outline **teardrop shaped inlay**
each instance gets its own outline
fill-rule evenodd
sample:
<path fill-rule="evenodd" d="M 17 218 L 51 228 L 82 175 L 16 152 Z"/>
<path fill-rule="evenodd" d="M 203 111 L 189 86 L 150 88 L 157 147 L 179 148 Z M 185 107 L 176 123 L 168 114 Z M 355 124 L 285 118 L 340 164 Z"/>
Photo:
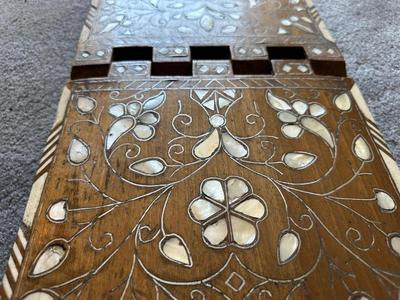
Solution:
<path fill-rule="evenodd" d="M 343 111 L 347 111 L 351 109 L 351 101 L 349 95 L 346 93 L 344 93 L 335 98 L 334 102 L 335 104 L 338 109 Z"/>
<path fill-rule="evenodd" d="M 47 212 L 47 215 L 50 220 L 54 222 L 62 222 L 66 219 L 67 211 L 67 203 L 65 200 L 61 200 L 54 203 L 50 206 Z"/>
<path fill-rule="evenodd" d="M 195 220 L 199 221 L 203 221 L 221 211 L 221 208 L 215 205 L 209 201 L 204 199 L 196 199 L 190 206 L 190 211 Z"/>
<path fill-rule="evenodd" d="M 166 95 L 164 91 L 157 95 L 150 98 L 145 101 L 143 105 L 144 110 L 152 110 L 156 109 L 162 105 L 164 103 L 166 96 Z"/>
<path fill-rule="evenodd" d="M 389 242 L 390 246 L 395 253 L 400 256 L 400 234 L 393 234 L 390 238 Z"/>
<path fill-rule="evenodd" d="M 358 136 L 354 139 L 353 144 L 353 148 L 354 152 L 358 158 L 364 161 L 368 161 L 372 159 L 372 153 L 370 147 L 366 141 L 362 136 Z"/>
<path fill-rule="evenodd" d="M 243 219 L 239 218 L 235 216 L 231 216 L 231 224 L 232 228 L 233 240 L 239 245 L 244 246 L 248 246 L 255 242 L 255 241 L 257 237 L 257 232 L 255 226 L 249 222 Z"/>
<path fill-rule="evenodd" d="M 93 98 L 84 96 L 79 96 L 77 102 L 77 108 L 80 113 L 89 113 L 93 111 L 96 108 L 97 104 L 95 100 Z"/>
<path fill-rule="evenodd" d="M 71 143 L 68 150 L 68 158 L 71 164 L 80 165 L 86 162 L 89 157 L 90 150 L 88 145 L 79 139 L 75 138 L 71 141 Z"/>
<path fill-rule="evenodd" d="M 68 254 L 69 246 L 65 240 L 59 239 L 51 242 L 41 251 L 35 260 L 30 274 L 32 276 L 41 276 L 49 273 L 53 271 L 61 265 L 64 261 Z"/>
<path fill-rule="evenodd" d="M 378 206 L 382 209 L 386 211 L 394 211 L 396 208 L 396 204 L 394 200 L 390 195 L 383 191 L 377 191 L 376 194 L 376 198 Z"/>
<path fill-rule="evenodd" d="M 286 165 L 291 168 L 298 170 L 303 169 L 308 167 L 314 163 L 316 159 L 316 156 L 312 154 L 301 152 L 291 152 L 285 154 L 283 160 Z"/>
<path fill-rule="evenodd" d="M 129 167 L 130 170 L 146 176 L 156 176 L 161 174 L 164 173 L 164 172 L 166 168 L 166 164 L 162 159 L 158 158 L 153 158 L 155 159 L 145 159 L 131 164 Z"/>
<path fill-rule="evenodd" d="M 222 245 L 227 238 L 228 233 L 228 229 L 227 225 L 226 220 L 227 219 L 223 218 L 211 224 L 206 227 L 203 233 L 203 235 L 207 242 L 208 243 L 212 245 L 217 247 Z"/>
<path fill-rule="evenodd" d="M 292 259 L 293 258 L 294 258 L 298 251 L 300 245 L 298 236 L 295 233 L 291 232 L 285 232 L 281 237 L 279 243 L 279 252 L 278 250 L 279 258 L 279 262 L 282 264 L 286 263 Z"/>
<path fill-rule="evenodd" d="M 179 235 L 175 234 L 169 234 L 163 238 L 160 242 L 160 250 L 163 255 L 168 259 L 176 263 L 181 264 L 187 267 L 192 267 L 192 259 L 190 253 L 186 244 L 183 239 Z"/>

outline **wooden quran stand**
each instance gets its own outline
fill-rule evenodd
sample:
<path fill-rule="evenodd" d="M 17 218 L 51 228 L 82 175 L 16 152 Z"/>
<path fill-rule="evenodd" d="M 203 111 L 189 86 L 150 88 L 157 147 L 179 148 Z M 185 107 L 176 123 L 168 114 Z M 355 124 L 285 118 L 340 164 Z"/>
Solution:
<path fill-rule="evenodd" d="M 43 153 L 23 220 L 0 289 L 2 299 L 309 299 L 336 299 L 363 300 L 398 299 L 400 283 L 400 211 L 397 206 L 399 200 L 400 172 L 356 84 L 347 76 L 343 57 L 310 0 L 93 0 L 80 40 L 71 76 L 63 92 L 53 129 Z"/>

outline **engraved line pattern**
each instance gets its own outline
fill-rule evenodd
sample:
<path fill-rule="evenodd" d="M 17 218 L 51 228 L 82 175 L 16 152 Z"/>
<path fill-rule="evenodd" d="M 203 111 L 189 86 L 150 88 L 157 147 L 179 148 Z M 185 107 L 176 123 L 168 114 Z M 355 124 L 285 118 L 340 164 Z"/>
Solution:
<path fill-rule="evenodd" d="M 277 80 L 273 88 L 256 89 L 236 88 L 215 89 L 207 85 L 170 94 L 171 89 L 109 91 L 103 84 L 107 102 L 87 92 L 79 91 L 71 103 L 71 119 L 66 126 L 69 138 L 64 139 L 69 146 L 65 157 L 75 171 L 66 184 L 77 184 L 102 198 L 101 203 L 92 199 L 89 204 L 70 199 L 51 199 L 45 217 L 61 229 L 80 214 L 90 218 L 75 221 L 79 229 L 70 236 L 50 236 L 31 264 L 29 276 L 35 278 L 67 268 L 76 241 L 84 241 L 95 254 L 102 258 L 101 263 L 91 266 L 67 281 L 28 291 L 29 296 L 41 293 L 62 297 L 83 297 L 93 278 L 112 267 L 116 257 L 130 252 L 129 269 L 111 291 L 104 291 L 104 295 L 124 298 L 127 293 L 140 293 L 140 286 L 135 285 L 134 278 L 146 279 L 149 296 L 205 295 L 213 299 L 222 296 L 226 298 L 272 294 L 272 282 L 287 287 L 287 297 L 300 293 L 313 294 L 307 279 L 323 271 L 320 266 L 329 265 L 327 277 L 332 278 L 332 284 L 346 290 L 350 298 L 362 296 L 372 300 L 374 290 L 354 290 L 347 281 L 360 275 L 334 258 L 345 254 L 350 264 L 361 268 L 379 284 L 373 289 L 383 289 L 390 299 L 397 292 L 399 285 L 396 273 L 379 261 L 373 261 L 364 253 L 375 253 L 378 249 L 394 259 L 400 254 L 397 242 L 400 237 L 399 228 L 389 228 L 381 219 L 397 213 L 398 193 L 383 177 L 370 184 L 372 172 L 380 163 L 363 122 L 347 89 L 336 87 L 329 89 L 283 89 Z M 219 261 L 207 275 L 194 276 L 190 269 L 196 268 L 199 272 L 199 247 L 211 255 L 214 248 L 227 250 L 214 255 Z M 100 232 L 95 228 L 123 209 L 130 212 L 126 231 L 122 236 L 104 226 Z M 276 265 L 282 270 L 311 256 L 312 260 L 295 277 L 286 275 L 278 280 L 261 264 Z M 241 171 L 241 176 L 205 176 L 201 173 L 217 162 L 221 164 L 231 164 Z M 124 197 L 118 196 L 105 186 L 97 175 L 98 168 L 110 170 L 112 180 L 127 192 Z M 329 226 L 330 210 L 336 211 L 356 225 L 343 224 L 343 233 Z M 258 247 L 275 254 L 265 258 L 265 262 L 254 264 L 243 249 L 252 249 Z M 188 236 L 168 217 L 171 213 L 198 233 Z M 305 149 L 287 146 L 299 139 L 307 139 L 309 145 L 320 145 Z M 87 128 L 91 128 L 103 145 L 101 151 L 93 145 L 93 138 L 86 135 Z M 271 232 L 269 225 L 277 215 L 281 216 L 278 232 Z M 232 120 L 241 120 L 246 133 L 239 134 Z M 330 158 L 330 166 L 318 167 L 320 155 Z M 189 194 L 177 201 L 176 193 L 183 185 Z M 341 171 L 341 181 L 330 184 L 329 177 Z M 326 211 L 314 206 L 315 201 L 322 201 L 331 208 Z M 43 265 L 42 260 L 50 254 L 56 257 L 51 265 Z M 337 168 L 343 155 L 350 162 L 348 167 Z M 276 236 L 273 250 L 266 242 L 266 236 Z M 159 149 L 152 155 L 145 151 L 151 143 Z M 311 171 L 306 177 L 297 177 L 296 173 L 313 169 L 317 177 Z M 353 141 L 349 149 L 345 149 L 342 142 L 345 138 Z M 322 93 L 329 93 L 330 100 L 320 104 Z M 159 143 L 158 135 L 169 137 L 164 146 Z M 186 281 L 182 282 L 173 277 L 184 272 Z M 369 188 L 359 189 L 354 182 L 361 182 Z M 335 243 L 340 250 L 333 251 L 330 243 Z M 262 179 L 263 190 L 254 184 Z M 159 273 L 160 268 L 166 268 L 172 272 Z M 320 188 L 324 181 L 330 188 Z M 343 191 L 354 189 L 354 194 Z M 369 209 L 360 211 L 360 205 Z M 164 113 L 167 109 L 176 113 Z"/>

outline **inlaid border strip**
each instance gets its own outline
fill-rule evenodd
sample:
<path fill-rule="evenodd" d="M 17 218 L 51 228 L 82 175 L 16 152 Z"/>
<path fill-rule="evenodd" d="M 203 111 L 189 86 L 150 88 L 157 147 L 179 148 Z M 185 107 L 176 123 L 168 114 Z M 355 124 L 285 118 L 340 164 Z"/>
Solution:
<path fill-rule="evenodd" d="M 80 92 L 114 91 L 115 90 L 123 91 L 138 90 L 181 90 L 204 89 L 209 89 L 222 90 L 231 88 L 238 89 L 246 88 L 257 89 L 275 88 L 318 89 L 343 90 L 343 83 L 346 83 L 346 88 L 350 89 L 353 83 L 351 79 L 343 77 L 333 77 L 325 76 L 324 78 L 320 77 L 279 77 L 275 76 L 255 77 L 248 77 L 222 78 L 210 78 L 206 79 L 196 78 L 179 77 L 175 79 L 171 78 L 166 78 L 158 79 L 154 78 L 146 79 L 135 79 L 122 81 L 113 79 L 104 81 L 104 79 L 80 80 L 74 81 L 74 90 Z"/>
<path fill-rule="evenodd" d="M 325 23 L 321 18 L 319 12 L 314 5 L 312 1 L 313 0 L 306 0 L 306 4 L 307 4 L 314 19 L 317 25 L 325 39 L 333 43 L 335 42 L 335 39 L 328 28 Z"/>
<path fill-rule="evenodd" d="M 389 149 L 385 141 L 384 141 L 382 133 L 380 132 L 364 98 L 357 84 L 354 84 L 351 90 L 351 93 L 364 117 L 366 120 L 367 127 L 369 132 L 377 147 L 381 155 L 383 161 L 387 168 L 387 170 L 390 175 L 393 182 L 399 193 L 400 193 L 400 170 Z"/>
<path fill-rule="evenodd" d="M 89 38 L 92 28 L 94 19 L 95 19 L 97 11 L 99 4 L 99 0 L 92 0 L 91 3 L 88 14 L 85 20 L 83 28 L 80 36 L 79 43 L 83 43 Z"/>
<path fill-rule="evenodd" d="M 23 225 L 18 231 L 16 241 L 13 246 L 5 272 L 1 283 L 0 284 L 0 299 L 12 299 L 12 297 L 16 288 L 25 253 L 31 230 L 45 184 L 50 166 L 53 161 L 58 144 L 58 142 L 62 132 L 65 115 L 68 103 L 71 95 L 71 91 L 68 84 L 64 89 L 61 98 L 59 102 L 55 120 L 50 134 L 47 140 L 46 146 L 44 148 L 42 159 L 40 160 L 38 170 L 34 179 L 33 185 L 28 199 L 23 218 Z"/>

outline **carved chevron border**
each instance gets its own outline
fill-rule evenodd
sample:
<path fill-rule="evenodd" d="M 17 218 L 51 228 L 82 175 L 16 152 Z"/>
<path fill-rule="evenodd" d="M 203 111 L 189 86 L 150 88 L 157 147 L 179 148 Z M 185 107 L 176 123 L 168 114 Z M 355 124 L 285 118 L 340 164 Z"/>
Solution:
<path fill-rule="evenodd" d="M 23 218 L 23 224 L 18 231 L 16 242 L 14 243 L 8 263 L 4 275 L 2 282 L 0 284 L 0 299 L 12 299 L 12 297 L 16 288 L 20 270 L 24 258 L 25 250 L 27 246 L 31 230 L 41 197 L 42 193 L 47 177 L 49 169 L 53 161 L 63 127 L 64 119 L 68 102 L 70 98 L 71 91 L 68 83 L 63 92 L 59 102 L 56 117 L 41 158 L 34 180 Z"/>
<path fill-rule="evenodd" d="M 99 4 L 99 0 L 92 0 L 87 17 L 86 17 L 85 21 L 81 34 L 79 41 L 79 43 L 84 43 L 89 37 L 92 28 L 94 17 L 95 19 L 96 14 Z"/>
<path fill-rule="evenodd" d="M 325 38 L 326 39 L 329 41 L 334 43 L 336 41 L 335 40 L 330 31 L 327 27 L 325 23 L 321 18 L 318 11 L 311 0 L 306 0 L 306 2 L 310 9 L 310 11 L 318 26 L 321 32 Z"/>

